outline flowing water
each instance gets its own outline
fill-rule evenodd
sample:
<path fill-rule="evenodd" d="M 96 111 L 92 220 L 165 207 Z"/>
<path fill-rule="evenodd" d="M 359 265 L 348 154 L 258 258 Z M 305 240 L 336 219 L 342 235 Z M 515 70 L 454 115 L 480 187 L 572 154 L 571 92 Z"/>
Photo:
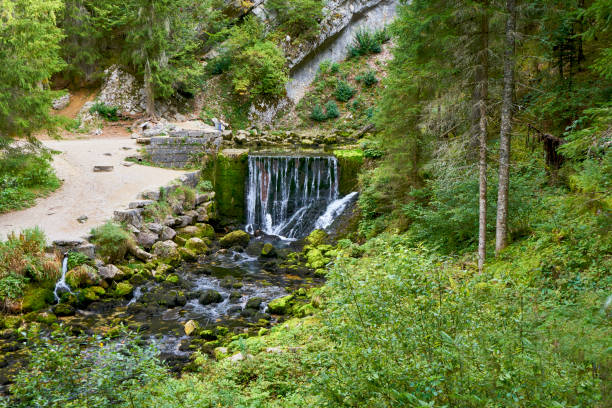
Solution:
<path fill-rule="evenodd" d="M 62 268 L 62 273 L 60 278 L 56 284 L 54 290 L 54 296 L 57 304 L 60 300 L 60 295 L 67 292 L 72 294 L 71 288 L 65 281 L 67 270 L 68 259 L 68 255 L 66 254 L 63 259 Z"/>
<path fill-rule="evenodd" d="M 339 198 L 339 189 L 338 162 L 334 156 L 293 156 L 251 155 L 248 162 L 249 174 L 247 189 L 247 232 L 254 233 L 259 230 L 269 235 L 275 235 L 285 239 L 296 239 L 307 235 L 313 228 L 319 217 L 324 214 L 328 206 Z"/>

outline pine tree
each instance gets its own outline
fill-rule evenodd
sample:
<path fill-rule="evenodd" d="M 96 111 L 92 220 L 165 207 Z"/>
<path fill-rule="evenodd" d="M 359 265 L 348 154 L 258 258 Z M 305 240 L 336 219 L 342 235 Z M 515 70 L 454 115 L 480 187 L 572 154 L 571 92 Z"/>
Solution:
<path fill-rule="evenodd" d="M 18 136 L 30 136 L 39 129 L 51 126 L 56 122 L 49 112 L 54 93 L 49 90 L 49 78 L 65 66 L 60 56 L 60 43 L 63 37 L 61 30 L 56 27 L 56 15 L 62 8 L 62 2 L 58 0 L 0 0 L 0 137 L 5 145 L 10 138 Z"/>

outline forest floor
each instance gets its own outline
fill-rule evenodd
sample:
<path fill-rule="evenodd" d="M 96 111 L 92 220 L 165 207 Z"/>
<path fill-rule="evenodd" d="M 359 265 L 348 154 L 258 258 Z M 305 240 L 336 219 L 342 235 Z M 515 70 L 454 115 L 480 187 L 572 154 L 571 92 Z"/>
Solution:
<path fill-rule="evenodd" d="M 74 239 L 86 235 L 92 227 L 96 226 L 111 218 L 114 210 L 124 208 L 132 201 L 136 199 L 139 192 L 149 189 L 156 189 L 179 177 L 184 172 L 134 164 L 128 167 L 122 164 L 127 156 L 136 154 L 139 146 L 128 134 L 120 135 L 105 131 L 97 138 L 85 138 L 73 140 L 43 140 L 44 146 L 58 152 L 54 157 L 53 166 L 63 183 L 61 187 L 47 197 L 39 199 L 34 207 L 24 210 L 0 215 L 0 240 L 10 232 L 38 226 L 45 232 L 49 240 Z M 115 166 L 111 172 L 93 172 L 93 166 Z M 88 219 L 81 223 L 76 219 L 85 215 Z"/>

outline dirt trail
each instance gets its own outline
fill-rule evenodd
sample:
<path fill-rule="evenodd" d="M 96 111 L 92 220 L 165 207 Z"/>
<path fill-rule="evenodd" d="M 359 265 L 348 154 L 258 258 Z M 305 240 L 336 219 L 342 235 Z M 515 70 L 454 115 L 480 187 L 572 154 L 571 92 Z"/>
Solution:
<path fill-rule="evenodd" d="M 156 189 L 179 177 L 185 172 L 137 165 L 126 167 L 121 164 L 127 156 L 135 154 L 139 147 L 133 139 L 117 137 L 79 140 L 44 140 L 43 145 L 63 153 L 55 156 L 53 165 L 59 178 L 63 180 L 63 186 L 47 198 L 39 199 L 36 206 L 22 211 L 0 215 L 0 240 L 12 231 L 39 226 L 46 232 L 49 241 L 60 239 L 72 239 L 84 236 L 94 227 L 112 217 L 114 210 L 124 208 L 137 197 L 138 193 L 147 189 Z M 94 165 L 113 165 L 115 170 L 105 173 L 93 173 Z M 81 224 L 76 219 L 83 215 L 88 217 L 87 221 Z"/>

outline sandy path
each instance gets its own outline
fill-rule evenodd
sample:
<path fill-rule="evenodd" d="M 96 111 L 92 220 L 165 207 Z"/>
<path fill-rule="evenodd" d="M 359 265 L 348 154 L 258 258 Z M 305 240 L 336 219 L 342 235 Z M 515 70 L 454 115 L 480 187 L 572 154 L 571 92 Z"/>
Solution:
<path fill-rule="evenodd" d="M 140 147 L 131 139 L 106 138 L 100 139 L 45 141 L 43 145 L 63 153 L 55 156 L 53 164 L 59 178 L 64 181 L 61 188 L 46 198 L 38 200 L 37 205 L 26 210 L 0 215 L 0 238 L 4 238 L 9 232 L 39 226 L 46 232 L 49 241 L 60 239 L 72 239 L 85 236 L 91 228 L 100 224 L 112 217 L 114 210 L 127 207 L 130 201 L 136 199 L 139 192 L 149 189 L 156 189 L 179 177 L 185 172 L 137 165 L 126 167 L 121 164 L 126 156 L 134 155 Z M 93 173 L 93 165 L 114 165 L 114 171 L 105 173 Z M 82 224 L 75 219 L 83 215 L 87 216 L 88 220 Z"/>

